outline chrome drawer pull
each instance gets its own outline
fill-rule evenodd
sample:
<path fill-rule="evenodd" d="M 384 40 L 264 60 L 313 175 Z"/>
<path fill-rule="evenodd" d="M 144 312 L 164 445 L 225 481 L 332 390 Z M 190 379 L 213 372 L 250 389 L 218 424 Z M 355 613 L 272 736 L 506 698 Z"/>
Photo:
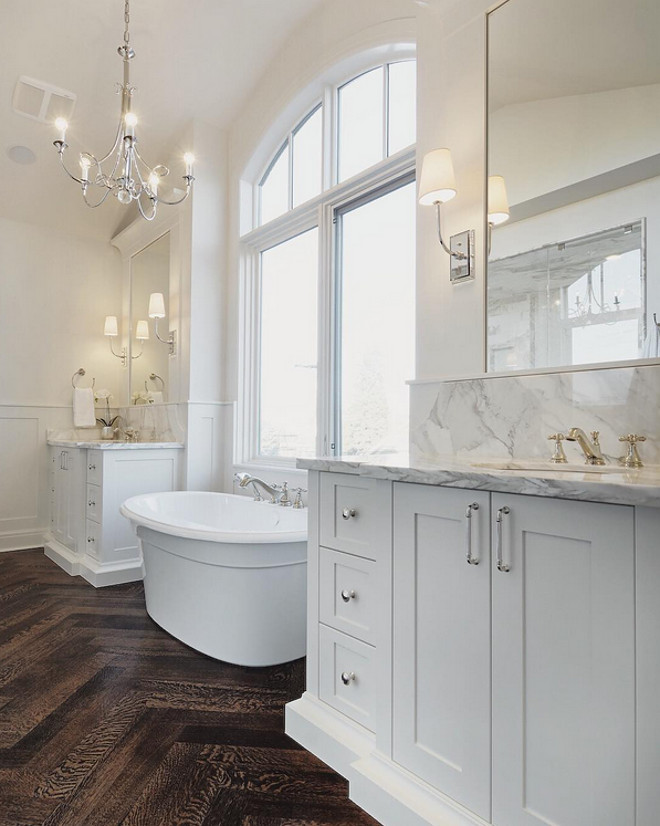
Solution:
<path fill-rule="evenodd" d="M 91 464 L 89 465 L 88 466 L 88 470 L 92 471 L 97 469 L 95 464 Z"/>
<path fill-rule="evenodd" d="M 341 591 L 341 597 L 344 602 L 347 603 L 352 599 L 356 599 L 356 593 L 354 589 L 349 591 L 345 589 Z"/>
<path fill-rule="evenodd" d="M 356 517 L 357 513 L 356 509 L 352 508 L 344 508 L 342 512 L 342 515 L 343 519 L 348 520 L 349 518 Z"/>
<path fill-rule="evenodd" d="M 341 675 L 341 679 L 344 685 L 348 685 L 357 678 L 354 672 L 343 672 Z"/>
<path fill-rule="evenodd" d="M 93 543 L 95 542 L 95 538 L 93 537 L 88 537 L 87 540 L 88 543 Z"/>
<path fill-rule="evenodd" d="M 497 510 L 496 521 L 497 532 L 496 555 L 496 561 L 497 569 L 502 572 L 510 572 L 510 565 L 505 564 L 503 560 L 503 536 L 502 538 L 503 530 L 502 524 L 503 520 L 503 516 L 510 514 L 510 507 L 505 506 Z"/>
<path fill-rule="evenodd" d="M 93 507 L 96 506 L 96 502 L 92 500 L 88 500 L 88 505 L 89 507 Z"/>
<path fill-rule="evenodd" d="M 480 561 L 479 557 L 472 556 L 472 517 L 473 511 L 477 511 L 479 508 L 479 504 L 475 502 L 468 505 L 465 515 L 467 528 L 466 529 L 466 559 L 468 564 L 473 565 L 478 565 Z"/>

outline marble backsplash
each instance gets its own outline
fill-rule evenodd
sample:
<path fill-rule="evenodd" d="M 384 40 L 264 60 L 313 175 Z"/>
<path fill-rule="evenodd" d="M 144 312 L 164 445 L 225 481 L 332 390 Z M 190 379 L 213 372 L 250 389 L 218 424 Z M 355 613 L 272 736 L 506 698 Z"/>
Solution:
<path fill-rule="evenodd" d="M 546 459 L 552 454 L 553 444 L 547 440 L 547 435 L 560 431 L 566 434 L 571 427 L 580 427 L 586 432 L 599 429 L 602 452 L 613 462 L 626 451 L 619 441 L 619 435 L 634 433 L 647 436 L 647 441 L 639 446 L 641 456 L 645 464 L 660 464 L 660 364 L 648 365 L 525 376 L 489 376 L 471 379 L 413 383 L 411 387 L 410 440 L 410 456 L 432 461 L 438 457 Z M 582 462 L 582 455 L 576 443 L 564 442 L 568 462 Z"/>

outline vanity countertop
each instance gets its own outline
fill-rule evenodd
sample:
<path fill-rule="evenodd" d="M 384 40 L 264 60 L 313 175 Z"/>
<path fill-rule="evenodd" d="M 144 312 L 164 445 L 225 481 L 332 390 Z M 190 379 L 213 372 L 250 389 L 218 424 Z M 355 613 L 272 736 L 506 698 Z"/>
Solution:
<path fill-rule="evenodd" d="M 181 449 L 185 446 L 179 442 L 132 442 L 109 440 L 84 440 L 48 438 L 48 445 L 75 448 L 110 450 L 132 450 L 159 449 L 163 448 L 176 449 Z"/>
<path fill-rule="evenodd" d="M 543 461 L 529 462 L 533 467 L 514 470 L 479 466 L 485 464 L 507 463 L 506 461 L 474 457 L 470 460 L 451 457 L 432 460 L 412 458 L 407 454 L 390 454 L 376 457 L 301 458 L 297 460 L 297 467 L 302 469 L 348 473 L 372 478 L 469 489 L 629 505 L 660 507 L 660 466 L 647 466 L 637 470 L 609 466 L 600 472 L 596 469 L 583 472 L 551 465 L 539 468 Z"/>

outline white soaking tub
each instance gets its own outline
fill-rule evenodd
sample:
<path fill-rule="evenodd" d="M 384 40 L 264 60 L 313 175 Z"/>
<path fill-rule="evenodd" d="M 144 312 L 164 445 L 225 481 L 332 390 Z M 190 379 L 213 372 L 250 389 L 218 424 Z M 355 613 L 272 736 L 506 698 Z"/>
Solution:
<path fill-rule="evenodd" d="M 220 660 L 244 666 L 264 666 L 287 662 L 305 655 L 307 531 L 307 510 L 282 507 L 230 494 L 188 491 L 146 494 L 130 498 L 121 505 L 120 512 L 133 523 L 141 543 L 145 568 L 144 585 L 147 611 L 154 621 L 170 634 L 198 651 Z"/>

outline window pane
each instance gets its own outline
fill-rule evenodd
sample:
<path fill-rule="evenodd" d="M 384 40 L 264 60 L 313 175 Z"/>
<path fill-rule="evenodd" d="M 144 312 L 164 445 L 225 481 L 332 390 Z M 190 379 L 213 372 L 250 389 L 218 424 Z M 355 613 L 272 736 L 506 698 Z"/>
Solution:
<path fill-rule="evenodd" d="M 342 221 L 341 378 L 341 452 L 345 454 L 371 454 L 408 450 L 408 389 L 404 382 L 412 377 L 414 369 L 415 202 L 415 184 L 409 183 L 343 215 Z"/>
<path fill-rule="evenodd" d="M 389 111 L 388 134 L 388 154 L 391 155 L 414 143 L 416 139 L 416 61 L 403 61 L 389 65 Z"/>
<path fill-rule="evenodd" d="M 263 224 L 286 212 L 289 208 L 288 198 L 289 194 L 289 155 L 287 142 L 282 148 L 274 163 L 261 184 L 260 189 L 260 223 Z"/>
<path fill-rule="evenodd" d="M 264 456 L 291 457 L 316 454 L 317 300 L 318 229 L 312 229 L 261 254 L 261 333 L 259 454 Z"/>
<path fill-rule="evenodd" d="M 320 193 L 322 188 L 322 106 L 315 111 L 293 136 L 293 203 L 294 207 L 312 198 Z"/>
<path fill-rule="evenodd" d="M 339 181 L 345 180 L 383 159 L 383 88 L 384 68 L 380 67 L 356 78 L 339 89 L 339 130 L 338 145 L 339 167 Z"/>

